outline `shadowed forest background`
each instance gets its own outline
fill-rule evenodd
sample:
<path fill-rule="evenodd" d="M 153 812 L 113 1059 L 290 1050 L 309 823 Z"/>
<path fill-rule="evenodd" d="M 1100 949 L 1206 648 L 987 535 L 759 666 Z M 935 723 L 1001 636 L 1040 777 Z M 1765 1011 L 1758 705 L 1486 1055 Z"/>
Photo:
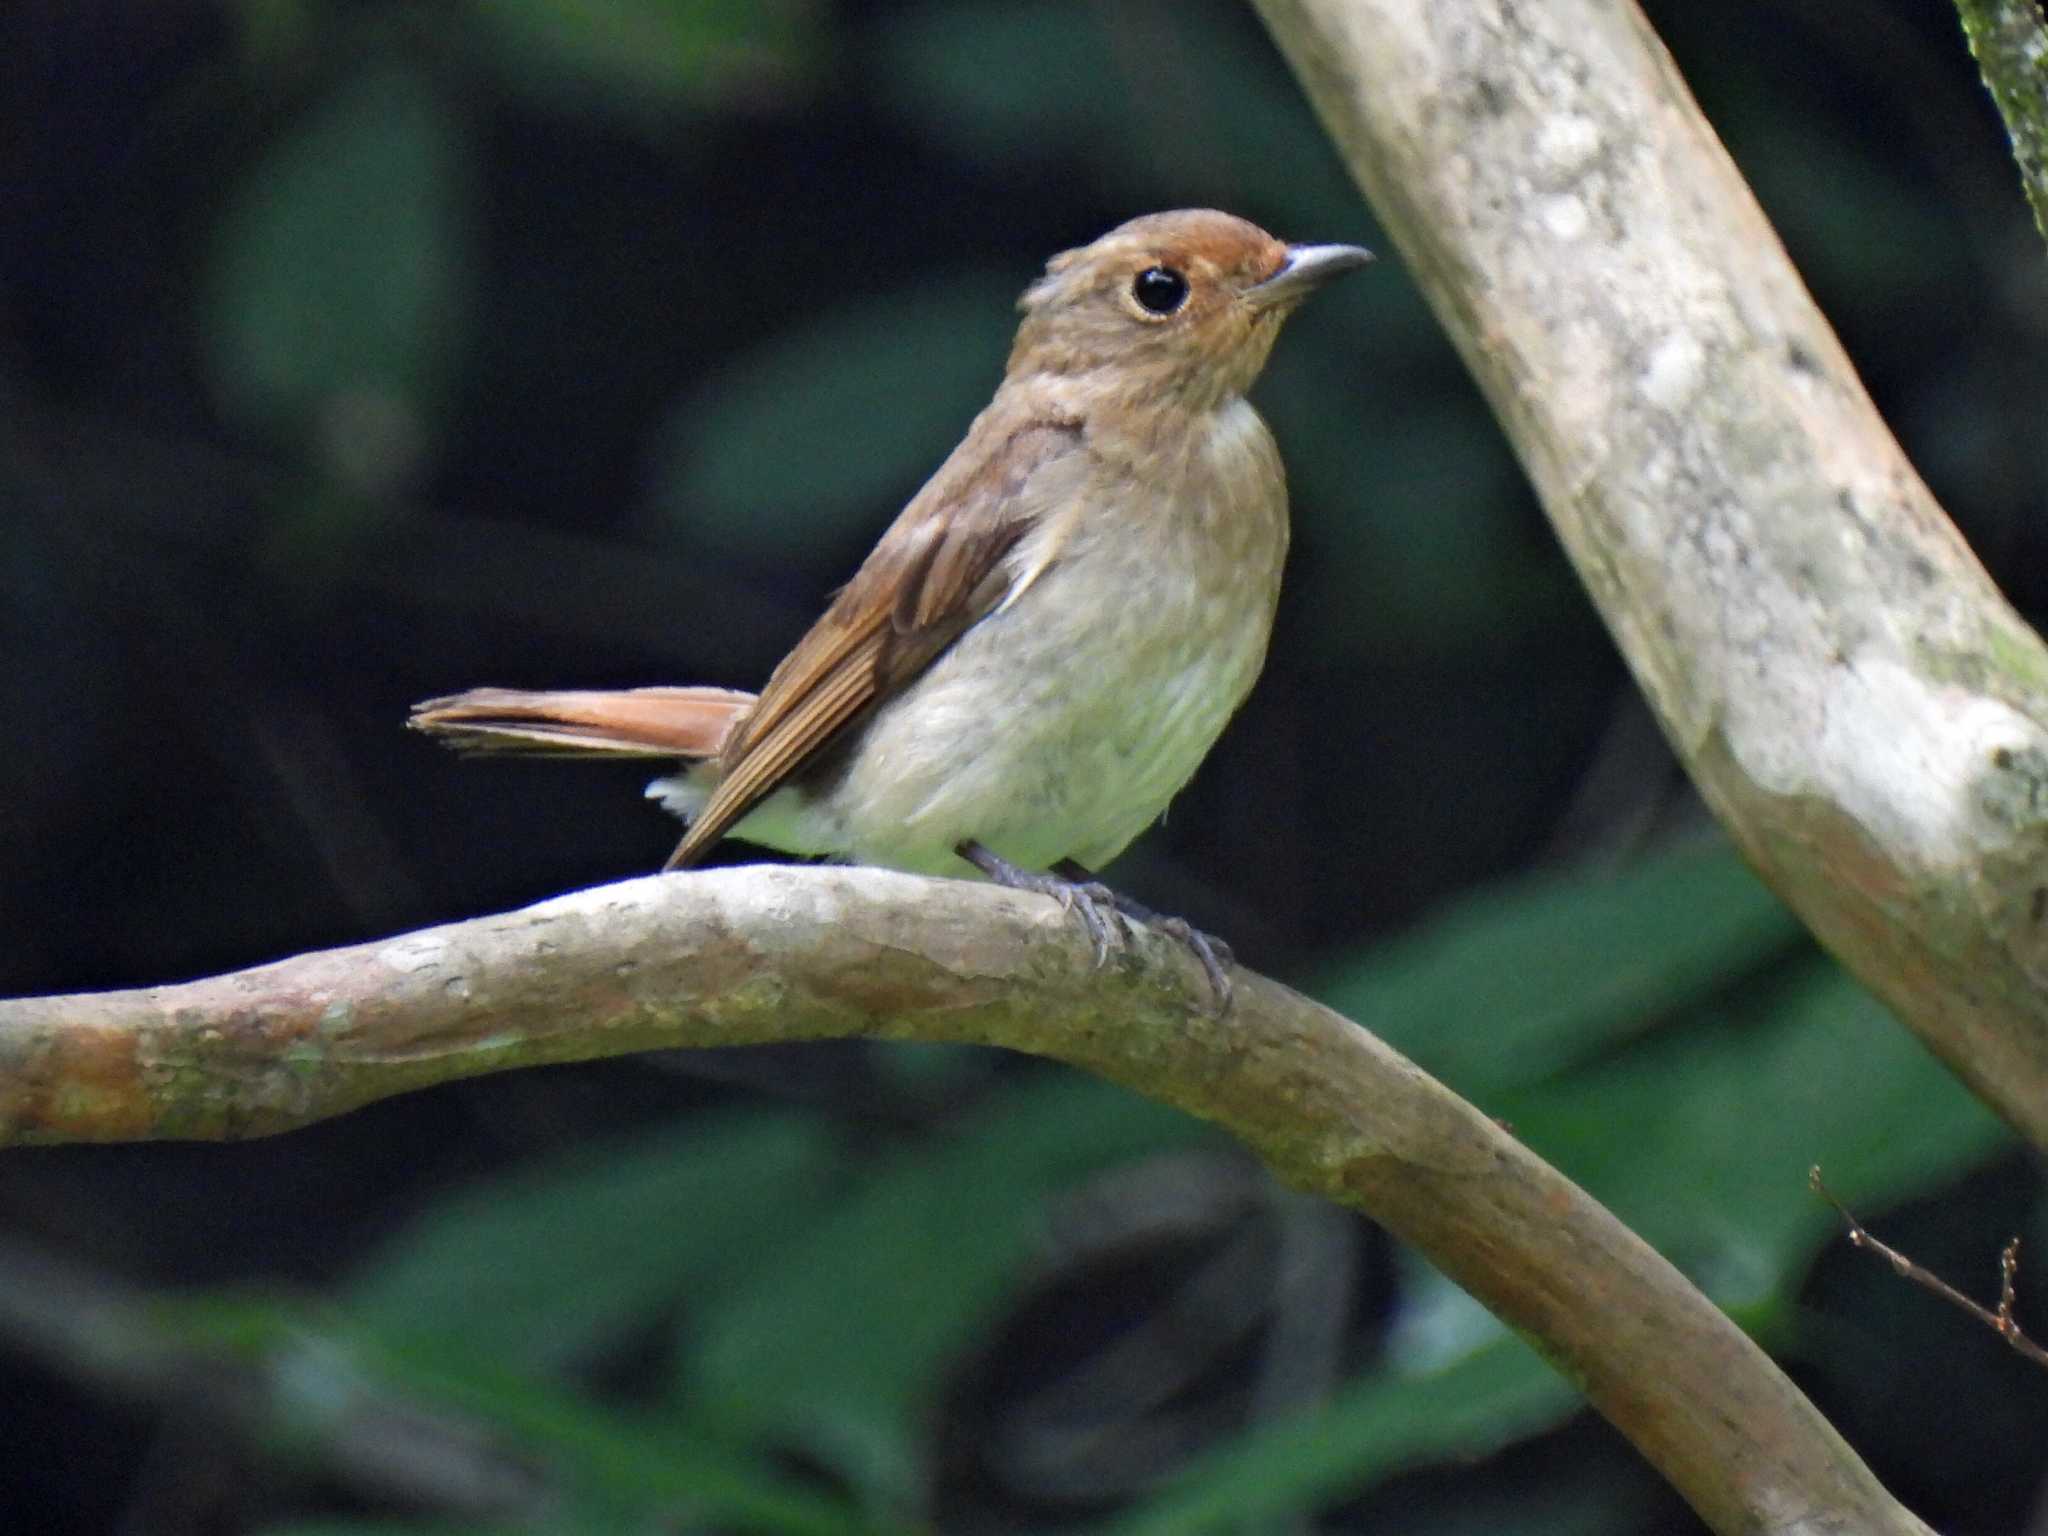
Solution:
<path fill-rule="evenodd" d="M 1258 393 L 1291 473 L 1296 544 L 1265 680 L 1196 781 L 1110 878 L 1380 1032 L 1601 1198 L 1762 1338 L 1899 1497 L 1945 1533 L 2048 1533 L 2048 1376 L 1841 1241 L 1810 1164 L 1883 1236 L 1987 1300 L 2004 1240 L 2021 1233 L 2020 1319 L 2048 1335 L 2048 1209 L 2040 1167 L 1823 956 L 1728 852 L 1687 788 L 1489 418 L 1249 10 L 1223 0 L 476 0 L 473 4 L 20 2 L 0 24 L 0 995 L 148 985 L 502 908 L 657 867 L 677 829 L 638 797 L 644 768 L 458 761 L 401 729 L 411 700 L 471 685 L 758 684 L 993 391 L 1022 289 L 1049 256 L 1144 210 L 1210 203 L 1292 238 L 1374 244 L 1383 264 L 1325 294 L 1291 326 Z M 1281 1190 L 1215 1132 L 1066 1070 L 987 1052 L 851 1044 L 633 1059 L 458 1083 L 268 1142 L 0 1152 L 0 1527 L 50 1533 L 437 1531 L 1375 1531 L 1624 1536 L 1700 1529 L 1676 1497 L 1517 1340 L 1364 1221 Z M 1657 2 L 1646 7 L 1920 470 L 2023 614 L 2048 618 L 2048 265 L 1947 0 Z"/>

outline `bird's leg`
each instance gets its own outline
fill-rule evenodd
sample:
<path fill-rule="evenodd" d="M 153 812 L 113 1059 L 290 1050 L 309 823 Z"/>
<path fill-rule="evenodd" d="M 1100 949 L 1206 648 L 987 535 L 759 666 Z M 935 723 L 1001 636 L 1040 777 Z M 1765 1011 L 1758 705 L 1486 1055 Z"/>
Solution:
<path fill-rule="evenodd" d="M 1146 925 L 1178 941 L 1192 953 L 1202 966 L 1212 988 L 1220 1014 L 1228 1011 L 1234 993 L 1227 971 L 1235 962 L 1231 949 L 1225 941 L 1194 927 L 1183 918 L 1163 915 L 1129 897 L 1114 891 L 1107 892 L 1116 909 L 1126 919 Z M 1105 890 L 1090 871 L 1072 859 L 1064 859 L 1053 865 L 1053 874 L 1078 884 L 1086 883 Z"/>
<path fill-rule="evenodd" d="M 1034 872 L 1013 864 L 979 842 L 970 838 L 957 846 L 956 852 L 1000 886 L 1052 896 L 1066 910 L 1079 918 L 1093 945 L 1097 968 L 1104 964 L 1111 951 L 1121 947 L 1128 937 L 1128 928 L 1121 913 L 1122 899 L 1083 870 L 1078 881 L 1057 873 Z"/>

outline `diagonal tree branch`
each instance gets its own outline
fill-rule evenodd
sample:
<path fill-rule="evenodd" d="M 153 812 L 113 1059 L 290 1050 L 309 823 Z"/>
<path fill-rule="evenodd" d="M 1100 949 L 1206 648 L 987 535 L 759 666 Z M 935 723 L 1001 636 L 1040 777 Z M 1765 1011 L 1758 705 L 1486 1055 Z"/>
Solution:
<path fill-rule="evenodd" d="M 2037 1145 L 2048 1149 L 2048 651 L 2007 605 L 1907 462 L 1667 55 L 1631 0 L 1257 0 L 1258 8 L 1505 426 L 1561 538 L 1693 778 L 1752 863 L 1825 944 L 1980 1095 Z"/>
<path fill-rule="evenodd" d="M 1489 1119 L 1345 1019 L 1273 982 L 1241 972 L 1230 1014 L 1212 1014 L 1207 981 L 1180 945 L 1145 931 L 1106 971 L 1094 971 L 1085 937 L 1049 899 L 868 869 L 754 867 L 631 880 L 503 914 L 165 988 L 0 1002 L 0 1135 L 17 1142 L 249 1136 L 279 1131 L 426 1084 L 523 1065 L 656 1049 L 857 1036 L 994 1044 L 1070 1062 L 1222 1125 L 1292 1184 L 1370 1213 L 1534 1341 L 1722 1532 L 1920 1532 L 1765 1354 L 1653 1250 Z"/>

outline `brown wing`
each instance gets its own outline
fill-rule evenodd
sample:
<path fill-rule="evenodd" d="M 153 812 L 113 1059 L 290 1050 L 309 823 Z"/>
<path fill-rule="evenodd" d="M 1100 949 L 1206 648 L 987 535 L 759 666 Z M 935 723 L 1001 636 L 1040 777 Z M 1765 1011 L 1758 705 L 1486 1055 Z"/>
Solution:
<path fill-rule="evenodd" d="M 1005 423 L 993 408 L 884 535 L 859 571 L 777 669 L 721 754 L 722 780 L 665 867 L 679 869 L 695 862 L 757 803 L 834 740 L 868 708 L 922 670 L 968 627 L 1002 601 L 1010 585 L 1002 560 L 1031 528 L 1058 505 L 1057 485 L 1078 469 L 1079 425 L 1038 419 Z"/>

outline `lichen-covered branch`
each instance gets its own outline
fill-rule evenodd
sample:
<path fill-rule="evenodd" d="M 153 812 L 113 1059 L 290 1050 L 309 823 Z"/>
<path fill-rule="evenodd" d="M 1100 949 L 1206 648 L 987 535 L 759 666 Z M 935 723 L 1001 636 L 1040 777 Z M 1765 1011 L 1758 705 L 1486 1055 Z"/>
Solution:
<path fill-rule="evenodd" d="M 2038 231 L 2048 240 L 2048 32 L 2038 0 L 1955 0 L 1972 54 L 2007 130 Z"/>
<path fill-rule="evenodd" d="M 1257 0 L 1270 28 L 1502 421 L 1563 541 L 1694 780 L 1754 865 L 1827 945 L 1989 1103 L 2039 1146 L 2048 1148 L 2048 651 L 2003 600 L 1898 448 L 1736 170 L 1643 18 L 1629 0 Z"/>
<path fill-rule="evenodd" d="M 861 1036 L 993 1044 L 1070 1062 L 1223 1126 L 1288 1182 L 1374 1216 L 1533 1341 L 1724 1532 L 1925 1532 L 1898 1508 L 1766 1355 L 1655 1252 L 1493 1122 L 1347 1020 L 1275 983 L 1240 972 L 1230 1012 L 1216 1015 L 1206 977 L 1180 944 L 1144 931 L 1101 972 L 1080 929 L 1048 899 L 873 870 L 760 866 L 626 881 L 513 912 L 165 988 L 0 1002 L 0 1139 L 21 1142 L 248 1136 L 284 1130 L 411 1088 L 504 1068 L 653 1049 Z"/>

